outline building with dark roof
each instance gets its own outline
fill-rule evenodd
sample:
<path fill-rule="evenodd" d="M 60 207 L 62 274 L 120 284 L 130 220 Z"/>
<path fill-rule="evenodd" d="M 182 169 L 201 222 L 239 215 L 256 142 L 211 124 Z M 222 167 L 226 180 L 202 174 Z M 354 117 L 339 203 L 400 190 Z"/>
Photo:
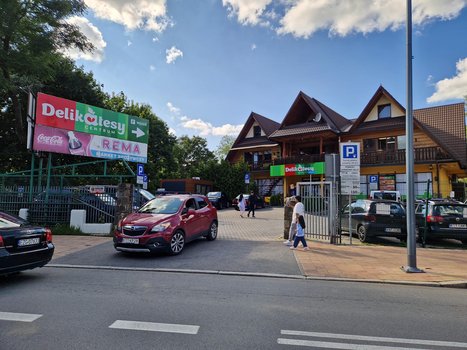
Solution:
<path fill-rule="evenodd" d="M 406 159 L 405 120 L 406 110 L 385 88 L 380 85 L 356 120 L 349 120 L 323 103 L 300 91 L 280 124 L 255 113 L 250 115 L 227 157 L 231 163 L 245 161 L 249 167 L 251 180 L 256 182 L 262 195 L 268 195 L 280 192 L 289 196 L 289 189 L 299 182 L 316 181 L 323 181 L 325 177 L 325 167 L 324 163 L 326 154 L 335 154 L 339 152 L 339 143 L 349 141 L 360 143 L 361 156 L 360 179 L 361 194 L 367 195 L 373 190 L 399 190 L 403 197 L 407 192 L 405 166 Z M 421 196 L 426 192 L 428 179 L 431 183 L 430 194 L 439 197 L 448 197 L 455 191 L 455 197 L 464 199 L 464 186 L 456 180 L 467 176 L 467 146 L 464 102 L 448 105 L 414 110 L 414 163 L 415 194 Z"/>

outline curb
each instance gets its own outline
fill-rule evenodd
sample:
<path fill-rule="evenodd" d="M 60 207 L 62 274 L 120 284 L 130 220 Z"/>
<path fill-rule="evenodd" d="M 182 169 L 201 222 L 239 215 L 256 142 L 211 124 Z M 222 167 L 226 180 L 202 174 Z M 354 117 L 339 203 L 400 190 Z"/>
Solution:
<path fill-rule="evenodd" d="M 126 271 L 151 272 L 183 273 L 188 274 L 222 275 L 229 276 L 257 277 L 283 279 L 304 280 L 332 281 L 341 282 L 369 283 L 376 284 L 387 284 L 413 286 L 435 287 L 454 288 L 467 288 L 467 281 L 433 282 L 418 282 L 406 281 L 388 280 L 366 279 L 343 278 L 310 276 L 304 275 L 290 275 L 266 273 L 246 272 L 241 272 L 214 270 L 179 269 L 161 268 L 141 268 L 127 267 L 105 266 L 82 265 L 60 264 L 48 264 L 44 267 L 55 268 L 84 269 L 95 270 Z"/>

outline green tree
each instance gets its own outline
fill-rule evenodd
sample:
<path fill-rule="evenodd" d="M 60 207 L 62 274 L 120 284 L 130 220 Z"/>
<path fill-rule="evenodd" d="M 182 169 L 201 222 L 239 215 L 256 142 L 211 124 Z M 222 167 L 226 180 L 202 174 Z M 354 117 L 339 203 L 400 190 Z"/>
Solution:
<path fill-rule="evenodd" d="M 231 198 L 235 197 L 240 193 L 244 193 L 246 186 L 244 182 L 244 176 L 248 166 L 243 162 L 231 165 L 225 160 L 219 162 L 212 160 L 204 164 L 203 163 L 202 171 L 204 178 L 214 182 L 214 188 L 224 192 Z"/>
<path fill-rule="evenodd" d="M 214 153 L 208 149 L 206 139 L 196 136 L 191 137 L 185 136 L 181 136 L 177 141 L 174 150 L 174 154 L 178 167 L 177 177 L 182 178 L 187 178 L 197 176 L 202 178 L 206 178 L 203 172 L 205 164 L 215 159 Z"/>
<path fill-rule="evenodd" d="M 224 135 L 221 139 L 217 148 L 215 152 L 216 157 L 221 161 L 225 159 L 236 139 L 236 137 L 231 135 Z"/>
<path fill-rule="evenodd" d="M 71 16 L 83 14 L 86 8 L 83 0 L 9 0 L 0 2 L 0 16 L 1 20 L 0 31 L 0 100 L 7 102 L 13 113 L 15 132 L 20 144 L 26 144 L 26 134 L 25 111 L 28 91 L 37 90 L 44 80 L 53 76 L 52 62 L 63 48 L 75 47 L 81 50 L 90 50 L 94 47 L 79 30 L 77 26 L 67 23 L 66 19 Z"/>

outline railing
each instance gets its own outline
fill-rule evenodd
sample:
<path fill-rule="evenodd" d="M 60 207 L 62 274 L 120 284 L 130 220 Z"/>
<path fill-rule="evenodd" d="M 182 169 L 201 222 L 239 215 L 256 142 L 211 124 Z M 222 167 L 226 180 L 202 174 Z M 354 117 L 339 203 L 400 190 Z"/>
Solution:
<path fill-rule="evenodd" d="M 404 164 L 406 161 L 406 150 L 397 150 L 395 151 L 383 151 L 361 152 L 361 164 L 364 165 L 395 164 Z M 414 148 L 414 163 L 426 163 L 438 161 L 442 161 L 451 160 L 452 158 L 445 152 L 439 147 L 426 147 L 422 148 Z"/>

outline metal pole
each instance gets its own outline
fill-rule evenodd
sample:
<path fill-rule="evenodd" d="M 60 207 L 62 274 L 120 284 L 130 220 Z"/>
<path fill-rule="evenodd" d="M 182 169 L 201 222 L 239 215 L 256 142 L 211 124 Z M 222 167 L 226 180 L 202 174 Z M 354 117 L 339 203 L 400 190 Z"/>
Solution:
<path fill-rule="evenodd" d="M 52 155 L 49 151 L 48 155 L 47 170 L 46 191 L 45 199 L 46 203 L 48 203 L 49 195 L 50 184 L 51 170 L 51 161 Z"/>
<path fill-rule="evenodd" d="M 351 246 L 352 244 L 352 229 L 351 222 L 352 224 L 351 217 L 351 196 L 349 193 L 349 242 Z"/>
<path fill-rule="evenodd" d="M 33 192 L 34 181 L 35 159 L 34 152 L 31 152 L 32 156 L 31 161 L 31 171 L 30 175 L 29 192 L 29 202 L 32 202 Z"/>
<path fill-rule="evenodd" d="M 416 259 L 415 219 L 414 196 L 414 160 L 413 137 L 413 120 L 412 81 L 412 5 L 411 0 L 407 0 L 407 27 L 406 31 L 407 55 L 407 99 L 406 122 L 406 159 L 407 195 L 407 246 L 408 262 L 407 266 L 401 268 L 408 273 L 423 272 L 417 268 Z"/>

